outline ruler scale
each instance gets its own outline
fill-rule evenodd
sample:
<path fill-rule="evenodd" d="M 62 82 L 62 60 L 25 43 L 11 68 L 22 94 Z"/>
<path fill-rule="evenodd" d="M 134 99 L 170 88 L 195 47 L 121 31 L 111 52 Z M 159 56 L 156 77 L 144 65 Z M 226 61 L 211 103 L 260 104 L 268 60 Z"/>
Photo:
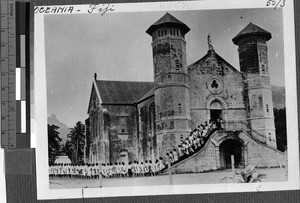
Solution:
<path fill-rule="evenodd" d="M 29 2 L 19 2 L 7 0 L 8 1 L 1 1 L 1 147 L 6 148 L 17 148 L 30 147 L 30 143 L 29 122 L 30 118 L 29 111 L 29 107 L 30 103 L 26 101 L 30 97 L 29 68 L 29 55 L 30 51 L 29 44 Z"/>

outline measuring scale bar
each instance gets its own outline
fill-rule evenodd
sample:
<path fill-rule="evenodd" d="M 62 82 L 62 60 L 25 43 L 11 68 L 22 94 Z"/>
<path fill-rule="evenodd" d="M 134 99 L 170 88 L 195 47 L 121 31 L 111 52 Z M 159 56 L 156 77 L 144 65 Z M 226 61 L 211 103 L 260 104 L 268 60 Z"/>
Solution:
<path fill-rule="evenodd" d="M 14 2 L 8 1 L 1 1 L 1 146 L 3 147 L 16 148 L 16 132 L 15 128 L 16 118 L 15 88 L 15 60 L 16 62 L 15 53 L 15 47 L 16 49 L 15 40 L 15 15 Z"/>
<path fill-rule="evenodd" d="M 30 135 L 28 131 L 30 123 L 26 121 L 30 119 L 30 115 L 26 113 L 29 112 L 29 103 L 25 100 L 29 100 L 30 88 L 29 79 L 26 81 L 29 75 L 29 54 L 30 50 L 29 45 L 29 2 L 1 1 L 1 147 L 13 148 L 25 146 L 30 147 L 30 137 L 27 139 Z"/>

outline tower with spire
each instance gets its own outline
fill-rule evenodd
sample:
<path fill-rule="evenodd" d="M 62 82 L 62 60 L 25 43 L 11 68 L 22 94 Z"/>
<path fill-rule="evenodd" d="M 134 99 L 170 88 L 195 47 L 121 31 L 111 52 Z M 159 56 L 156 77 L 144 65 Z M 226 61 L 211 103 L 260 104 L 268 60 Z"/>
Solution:
<path fill-rule="evenodd" d="M 188 78 L 186 54 L 186 46 L 185 35 L 190 29 L 189 27 L 168 13 L 167 13 L 145 31 L 152 37 L 153 62 L 154 72 L 154 90 L 156 110 L 156 118 L 157 142 L 159 154 L 163 155 L 177 147 L 181 139 L 186 137 L 190 132 L 190 114 Z"/>
<path fill-rule="evenodd" d="M 274 120 L 273 109 L 273 104 L 269 73 L 268 56 L 268 51 L 267 42 L 272 38 L 271 33 L 251 23 L 249 23 L 244 29 L 233 38 L 234 44 L 238 46 L 239 59 L 240 65 L 240 70 L 243 74 L 246 86 L 245 90 L 247 119 L 250 124 L 252 129 L 265 136 L 266 142 L 269 145 L 276 147 L 276 140 Z"/>

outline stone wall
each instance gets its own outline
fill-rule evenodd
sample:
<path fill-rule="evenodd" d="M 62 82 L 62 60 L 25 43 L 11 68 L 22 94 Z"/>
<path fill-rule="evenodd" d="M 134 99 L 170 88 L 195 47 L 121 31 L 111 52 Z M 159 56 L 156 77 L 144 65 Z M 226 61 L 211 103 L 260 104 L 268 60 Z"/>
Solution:
<path fill-rule="evenodd" d="M 157 149 L 156 136 L 155 114 L 155 110 L 154 97 L 151 97 L 137 104 L 138 112 L 138 136 L 140 141 L 139 144 L 139 161 L 151 160 L 153 161 L 157 159 L 158 157 Z"/>
<path fill-rule="evenodd" d="M 106 109 L 106 113 L 104 115 L 104 119 L 103 134 L 109 138 L 109 146 L 106 147 L 107 151 L 104 153 L 109 153 L 110 157 L 110 162 L 115 163 L 113 162 L 118 162 L 120 158 L 120 153 L 122 149 L 128 151 L 128 160 L 130 161 L 137 160 L 137 130 L 136 132 L 137 126 L 136 107 L 133 105 L 102 105 Z"/>
<path fill-rule="evenodd" d="M 91 98 L 88 111 L 89 113 L 89 126 L 85 129 L 90 131 L 86 134 L 90 137 L 87 140 L 86 146 L 90 149 L 88 153 L 85 153 L 89 155 L 87 162 L 89 163 L 102 162 L 109 162 L 109 152 L 105 154 L 106 151 L 104 142 L 107 146 L 109 142 L 108 137 L 104 135 L 103 130 L 103 126 L 104 122 L 103 117 L 103 109 L 100 104 L 99 100 L 94 87 L 92 89 Z"/>
<path fill-rule="evenodd" d="M 233 120 L 246 121 L 246 113 L 244 93 L 244 82 L 241 74 L 213 51 L 210 51 L 206 56 L 199 61 L 189 67 L 190 83 L 189 82 L 190 92 L 190 103 L 191 111 L 192 129 L 210 119 L 210 104 L 215 101 L 219 101 L 223 109 L 223 120 Z"/>
<path fill-rule="evenodd" d="M 177 173 L 188 173 L 203 172 L 207 171 L 216 170 L 216 159 L 215 148 L 213 144 L 214 143 L 208 142 L 205 147 L 196 154 L 184 161 L 174 167 L 173 168 L 172 172 Z"/>

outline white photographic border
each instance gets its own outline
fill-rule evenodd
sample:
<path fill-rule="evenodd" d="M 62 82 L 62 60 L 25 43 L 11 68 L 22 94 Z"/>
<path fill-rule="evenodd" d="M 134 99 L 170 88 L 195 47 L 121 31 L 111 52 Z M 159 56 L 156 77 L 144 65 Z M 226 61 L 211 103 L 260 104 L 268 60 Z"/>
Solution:
<path fill-rule="evenodd" d="M 288 190 L 299 189 L 299 151 L 298 130 L 297 99 L 295 45 L 294 12 L 293 1 L 286 1 L 283 10 L 284 52 L 286 99 L 287 128 L 288 142 L 288 181 L 284 182 L 255 183 L 247 184 L 208 184 L 186 185 L 146 186 L 95 188 L 77 189 L 49 189 L 48 162 L 48 154 L 47 131 L 47 103 L 45 55 L 44 15 L 56 15 L 50 12 L 35 13 L 34 22 L 34 90 L 33 112 L 31 127 L 32 131 L 31 140 L 31 147 L 36 149 L 37 199 L 46 199 L 77 198 L 128 196 L 155 195 L 189 194 L 210 193 L 239 192 L 269 191 Z M 266 0 L 233 0 L 224 2 L 223 0 L 188 1 L 168 2 L 142 3 L 132 3 L 110 4 L 114 7 L 114 12 L 133 12 L 162 11 L 205 10 L 228 9 L 259 8 L 267 8 Z M 86 13 L 90 7 L 87 3 L 86 5 L 74 5 L 74 11 L 78 11 L 77 13 Z M 75 13 L 69 14 L 66 10 L 65 15 L 77 15 Z M 47 6 L 51 8 L 55 6 Z"/>

